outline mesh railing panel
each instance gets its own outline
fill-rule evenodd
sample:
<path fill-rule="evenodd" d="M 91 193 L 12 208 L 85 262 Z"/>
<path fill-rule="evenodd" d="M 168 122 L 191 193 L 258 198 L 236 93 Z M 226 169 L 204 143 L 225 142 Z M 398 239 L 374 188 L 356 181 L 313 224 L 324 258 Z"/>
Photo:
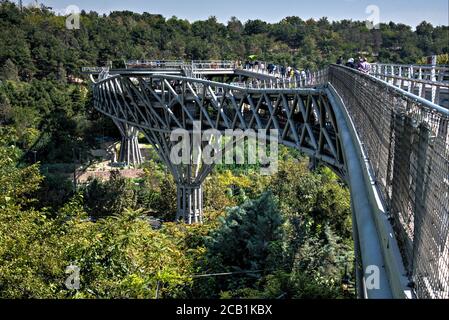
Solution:
<path fill-rule="evenodd" d="M 368 156 L 379 186 L 390 213 L 392 221 L 408 272 L 415 286 L 416 295 L 420 298 L 449 298 L 449 246 L 448 242 L 449 218 L 449 158 L 448 113 L 434 108 L 431 104 L 413 98 L 393 87 L 372 77 L 344 67 L 332 66 L 328 69 L 329 81 L 341 96 L 348 110 Z"/>

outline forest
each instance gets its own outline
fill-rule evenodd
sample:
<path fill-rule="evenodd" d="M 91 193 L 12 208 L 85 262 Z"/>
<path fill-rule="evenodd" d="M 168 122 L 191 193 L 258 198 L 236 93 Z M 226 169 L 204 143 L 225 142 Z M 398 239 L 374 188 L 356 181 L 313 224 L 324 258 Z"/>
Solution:
<path fill-rule="evenodd" d="M 278 173 L 264 177 L 252 166 L 218 166 L 204 184 L 206 222 L 201 225 L 186 225 L 173 222 L 176 214 L 175 182 L 157 156 L 151 153 L 141 168 L 143 175 L 135 179 L 124 178 L 119 170 L 113 171 L 108 181 L 92 180 L 89 184 L 74 186 L 70 177 L 74 164 L 86 163 L 88 150 L 98 147 L 104 137 L 119 140 L 119 133 L 112 122 L 94 111 L 89 83 L 74 83 L 70 79 L 81 77 L 81 68 L 85 66 L 103 66 L 111 62 L 116 67 L 123 67 L 123 61 L 129 59 L 170 59 L 199 60 L 219 59 L 242 60 L 252 54 L 269 61 L 316 69 L 336 61 L 339 56 L 349 57 L 364 54 L 372 61 L 415 63 L 430 54 L 449 54 L 449 26 L 435 27 L 424 21 L 415 30 L 403 24 L 382 24 L 379 30 L 368 30 L 363 22 L 346 20 L 330 23 L 327 18 L 305 21 L 294 15 L 274 24 L 256 20 L 242 22 L 233 17 L 227 24 L 219 23 L 215 17 L 194 22 L 147 13 L 117 12 L 106 15 L 82 11 L 80 30 L 66 30 L 64 18 L 44 9 L 26 8 L 22 11 L 11 1 L 0 1 L 0 184 L 0 298 L 56 298 L 60 299 L 129 298 L 147 299 L 160 298 L 262 298 L 285 299 L 308 298 L 354 298 L 354 256 L 349 188 L 326 166 L 310 171 L 308 158 L 293 150 L 281 147 Z M 69 265 L 80 269 L 80 289 L 68 289 L 65 284 Z M 149 222 L 150 218 L 163 222 L 156 227 Z"/>

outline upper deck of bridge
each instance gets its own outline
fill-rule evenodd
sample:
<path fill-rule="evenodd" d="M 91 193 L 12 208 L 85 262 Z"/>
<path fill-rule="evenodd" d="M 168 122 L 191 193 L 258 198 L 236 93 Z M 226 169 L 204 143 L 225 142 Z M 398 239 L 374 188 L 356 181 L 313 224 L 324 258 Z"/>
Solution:
<path fill-rule="evenodd" d="M 97 75 L 101 79 L 105 76 L 119 75 L 124 76 L 142 76 L 160 74 L 209 80 L 218 77 L 224 82 L 225 77 L 228 83 L 241 87 L 268 89 L 279 88 L 285 88 L 311 87 L 320 82 L 323 72 L 298 71 L 294 69 L 293 73 L 288 72 L 286 68 L 279 66 L 269 69 L 268 65 L 275 65 L 262 62 L 258 64 L 248 64 L 242 65 L 239 61 L 219 60 L 196 60 L 188 62 L 181 60 L 130 60 L 124 62 L 125 68 L 114 69 L 106 67 L 84 67 L 81 72 L 92 77 Z M 369 74 L 417 96 L 449 109 L 449 66 L 423 65 L 409 65 L 374 63 L 371 67 Z"/>
<path fill-rule="evenodd" d="M 125 68 L 112 69 L 107 67 L 88 67 L 82 68 L 82 73 L 89 75 L 98 75 L 106 71 L 111 75 L 142 75 L 160 73 L 170 75 L 174 75 L 192 77 L 207 77 L 233 75 L 238 75 L 244 77 L 249 77 L 267 81 L 273 81 L 281 79 L 287 79 L 288 75 L 282 75 L 279 70 L 270 72 L 264 68 L 260 68 L 244 66 L 238 62 L 222 60 L 210 60 L 206 61 L 198 60 L 187 62 L 181 60 L 177 61 L 149 60 L 133 60 L 129 61 L 125 61 Z"/>

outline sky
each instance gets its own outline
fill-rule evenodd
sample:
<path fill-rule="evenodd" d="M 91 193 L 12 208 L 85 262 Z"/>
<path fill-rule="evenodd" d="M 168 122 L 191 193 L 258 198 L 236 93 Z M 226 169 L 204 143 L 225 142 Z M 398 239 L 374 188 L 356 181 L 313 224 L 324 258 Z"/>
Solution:
<path fill-rule="evenodd" d="M 434 25 L 449 25 L 449 0 L 145 0 L 56 0 L 39 0 L 39 2 L 51 7 L 58 12 L 63 12 L 68 5 L 75 5 L 87 11 L 93 10 L 103 14 L 118 10 L 127 10 L 137 12 L 147 12 L 155 14 L 161 14 L 168 18 L 174 16 L 191 21 L 204 20 L 211 16 L 216 16 L 220 22 L 226 23 L 230 17 L 235 16 L 244 22 L 250 19 L 259 19 L 269 22 L 277 22 L 288 16 L 298 16 L 305 20 L 312 18 L 316 19 L 326 16 L 330 21 L 348 19 L 366 21 L 374 12 L 367 12 L 367 6 L 374 5 L 378 7 L 380 22 L 386 22 L 393 21 L 397 23 L 404 23 L 414 27 L 424 20 L 430 22 Z M 35 0 L 23 0 L 24 4 L 34 3 Z"/>

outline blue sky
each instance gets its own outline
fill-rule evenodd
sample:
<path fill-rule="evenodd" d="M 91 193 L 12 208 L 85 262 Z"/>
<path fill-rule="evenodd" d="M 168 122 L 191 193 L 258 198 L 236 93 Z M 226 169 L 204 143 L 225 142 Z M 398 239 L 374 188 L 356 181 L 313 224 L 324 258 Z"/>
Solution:
<path fill-rule="evenodd" d="M 102 13 L 108 13 L 115 10 L 128 10 L 138 12 L 146 12 L 162 14 L 167 17 L 175 16 L 192 21 L 206 19 L 212 15 L 216 16 L 220 22 L 227 22 L 232 15 L 243 21 L 250 19 L 259 19 L 270 22 L 277 22 L 287 16 L 295 15 L 304 19 L 321 17 L 326 16 L 331 20 L 351 19 L 356 20 L 366 20 L 369 14 L 365 12 L 368 5 L 377 5 L 380 10 L 380 22 L 386 22 L 391 21 L 404 23 L 415 26 L 425 19 L 435 25 L 449 25 L 449 0 L 443 0 L 145 0 L 108 0 L 40 0 L 46 5 L 60 11 L 69 5 L 75 5 L 87 11 L 92 10 Z M 34 0 L 25 0 L 24 3 L 34 3 Z"/>

